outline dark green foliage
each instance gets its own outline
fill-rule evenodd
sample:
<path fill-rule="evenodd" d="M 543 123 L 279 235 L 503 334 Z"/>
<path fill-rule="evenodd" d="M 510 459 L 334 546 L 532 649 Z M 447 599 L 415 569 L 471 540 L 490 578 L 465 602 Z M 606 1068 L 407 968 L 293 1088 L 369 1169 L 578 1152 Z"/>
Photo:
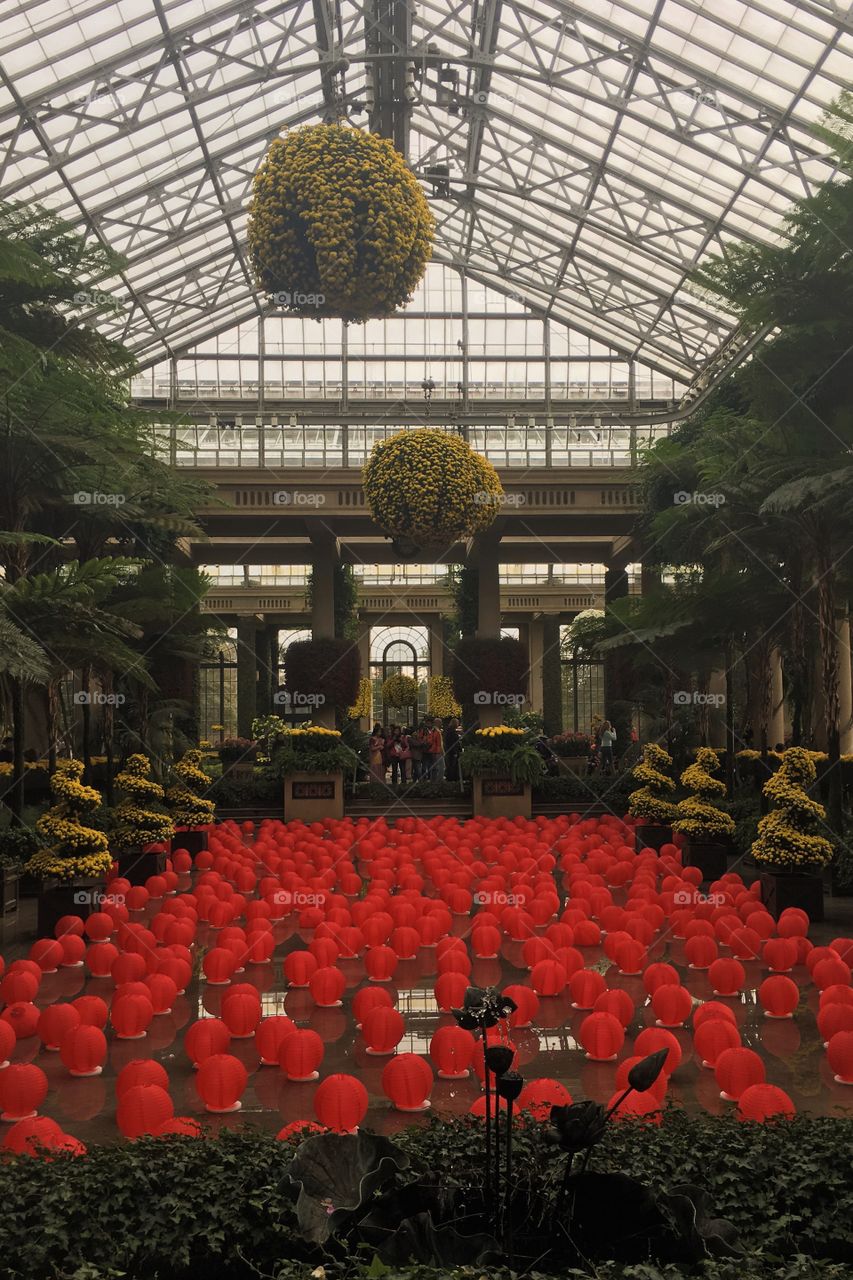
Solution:
<path fill-rule="evenodd" d="M 527 649 L 521 642 L 510 637 L 482 639 L 464 635 L 458 642 L 453 658 L 452 675 L 454 695 L 461 704 L 474 704 L 475 714 L 480 706 L 478 695 L 485 694 L 491 699 L 495 694 L 518 695 L 527 693 L 529 660 Z"/>
<path fill-rule="evenodd" d="M 290 694 L 299 697 L 322 695 L 325 699 L 325 706 L 347 708 L 356 702 L 361 671 L 360 655 L 357 646 L 341 637 L 297 641 L 288 646 L 285 655 L 285 687 Z M 309 706 L 305 719 L 311 718 Z"/>

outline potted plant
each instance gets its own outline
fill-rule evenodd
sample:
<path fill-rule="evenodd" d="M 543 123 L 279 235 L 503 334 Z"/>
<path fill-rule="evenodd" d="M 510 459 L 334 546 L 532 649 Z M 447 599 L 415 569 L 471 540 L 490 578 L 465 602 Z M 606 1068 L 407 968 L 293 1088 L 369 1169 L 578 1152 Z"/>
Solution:
<path fill-rule="evenodd" d="M 174 826 L 172 849 L 181 848 L 194 855 L 206 847 L 209 828 L 214 821 L 215 803 L 205 796 L 212 782 L 200 767 L 202 753 L 194 748 L 185 752 L 182 758 L 172 766 L 172 776 L 175 780 L 166 792 L 166 801 L 169 806 Z"/>
<path fill-rule="evenodd" d="M 473 815 L 491 817 L 531 816 L 531 786 L 543 777 L 545 770 L 541 755 L 536 751 L 524 729 L 503 725 L 483 727 L 470 735 L 461 753 L 460 762 L 463 775 L 472 778 Z"/>
<path fill-rule="evenodd" d="M 240 737 L 226 738 L 221 744 L 218 751 L 219 758 L 222 765 L 223 776 L 229 775 L 235 779 L 251 778 L 257 757 L 258 745 L 255 741 Z"/>
<path fill-rule="evenodd" d="M 26 871 L 42 880 L 42 889 L 39 895 L 37 925 L 39 936 L 53 936 L 55 924 L 63 915 L 72 914 L 85 917 L 97 910 L 105 879 L 113 864 L 107 833 L 89 824 L 101 804 L 100 792 L 82 784 L 83 764 L 77 760 L 62 760 L 53 775 L 50 788 L 56 803 L 37 820 L 35 830 L 41 846 L 26 863 Z"/>
<path fill-rule="evenodd" d="M 668 771 L 672 769 L 673 763 L 672 756 L 657 744 L 649 743 L 644 747 L 642 759 L 632 770 L 632 777 L 642 785 L 629 796 L 629 814 L 641 820 L 635 829 L 638 843 L 658 850 L 672 839 L 672 823 L 676 816 L 676 806 L 665 797 L 675 790 L 675 783 Z"/>
<path fill-rule="evenodd" d="M 565 774 L 578 775 L 586 772 L 591 745 L 591 740 L 589 735 L 579 732 L 567 731 L 549 739 L 549 744 L 557 759 L 560 772 Z"/>
<path fill-rule="evenodd" d="M 818 832 L 820 825 L 825 823 L 826 810 L 807 793 L 816 781 L 816 767 L 812 753 L 800 747 L 792 747 L 785 751 L 779 770 L 764 784 L 763 793 L 773 804 L 771 811 L 759 821 L 757 838 L 752 847 L 752 855 L 760 870 L 762 900 L 776 918 L 788 907 L 795 906 L 804 909 L 813 921 L 823 920 L 823 885 L 822 870 L 833 858 L 832 842 Z"/>
<path fill-rule="evenodd" d="M 344 805 L 343 773 L 353 765 L 352 752 L 343 743 L 340 731 L 322 726 L 307 724 L 282 734 L 282 744 L 275 753 L 273 763 L 284 783 L 284 817 L 287 821 L 298 819 L 309 822 L 330 818 L 342 818 Z"/>
<path fill-rule="evenodd" d="M 700 868 L 704 882 L 714 880 L 725 874 L 731 838 L 735 829 L 734 819 L 713 801 L 725 794 L 725 783 L 713 776 L 719 769 L 719 761 L 716 751 L 707 747 L 700 747 L 696 753 L 696 760 L 681 775 L 681 785 L 692 793 L 677 803 L 677 818 L 673 823 L 673 829 L 688 837 L 684 855 L 684 864 Z"/>
<path fill-rule="evenodd" d="M 443 720 L 449 717 L 462 717 L 462 707 L 454 696 L 452 680 L 449 676 L 434 675 L 429 677 L 428 688 L 428 712 L 430 716 L 437 717 Z"/>
<path fill-rule="evenodd" d="M 0 915 L 14 914 L 17 910 L 19 895 L 19 884 L 24 865 L 36 850 L 37 842 L 34 834 L 29 827 L 19 825 L 8 827 L 0 833 Z"/>
<path fill-rule="evenodd" d="M 114 849 L 118 856 L 119 873 L 133 884 L 144 884 L 148 877 L 165 870 L 167 845 L 174 832 L 174 825 L 170 816 L 163 810 L 164 788 L 150 779 L 151 763 L 145 755 L 139 753 L 129 756 L 123 769 L 115 778 L 115 786 L 120 799 L 113 813 L 112 840 Z"/>

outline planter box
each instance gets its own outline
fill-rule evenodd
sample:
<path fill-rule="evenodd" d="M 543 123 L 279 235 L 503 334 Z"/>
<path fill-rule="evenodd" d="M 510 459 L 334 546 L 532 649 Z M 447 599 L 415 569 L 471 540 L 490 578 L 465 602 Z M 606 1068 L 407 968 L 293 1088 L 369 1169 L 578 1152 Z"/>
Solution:
<path fill-rule="evenodd" d="M 154 853 L 141 850 L 131 850 L 117 855 L 118 875 L 128 880 L 133 885 L 143 885 L 150 876 L 162 873 L 166 868 L 167 855 L 163 853 Z"/>
<path fill-rule="evenodd" d="M 284 780 L 283 812 L 285 821 L 299 820 L 309 823 L 329 818 L 340 819 L 344 817 L 344 790 L 342 773 L 318 773 L 299 772 L 288 775 Z"/>
<path fill-rule="evenodd" d="M 703 881 L 712 881 L 720 878 L 726 873 L 728 865 L 728 856 L 731 846 L 725 843 L 719 842 L 694 841 L 690 840 L 683 851 L 683 865 L 700 868 Z"/>
<path fill-rule="evenodd" d="M 762 871 L 760 875 L 761 895 L 762 901 L 776 920 L 786 908 L 797 907 L 807 912 L 812 922 L 824 920 L 823 877 L 819 874 L 810 874 Z"/>
<path fill-rule="evenodd" d="M 197 828 L 177 829 L 171 841 L 171 851 L 175 852 L 179 849 L 187 851 L 193 856 L 208 848 L 208 827 L 199 827 Z"/>
<path fill-rule="evenodd" d="M 15 914 L 18 908 L 19 884 L 21 874 L 18 868 L 4 867 L 0 872 L 0 915 Z"/>
<path fill-rule="evenodd" d="M 531 815 L 531 784 L 516 784 L 509 778 L 486 778 L 474 776 L 472 782 L 473 816 L 496 817 L 513 817 L 520 816 L 529 819 Z"/>
<path fill-rule="evenodd" d="M 63 882 L 53 879 L 41 882 L 42 888 L 37 901 L 37 932 L 39 937 L 53 938 L 56 924 L 63 916 L 72 915 L 85 919 L 91 914 L 102 909 L 102 900 L 105 890 L 103 879 L 92 877 L 80 877 L 68 882 Z"/>
<path fill-rule="evenodd" d="M 646 847 L 659 851 L 663 845 L 673 841 L 673 831 L 671 826 L 652 824 L 640 824 L 635 828 L 637 848 Z"/>
<path fill-rule="evenodd" d="M 561 756 L 557 755 L 557 761 L 560 775 L 576 777 L 586 776 L 588 764 L 587 756 Z"/>

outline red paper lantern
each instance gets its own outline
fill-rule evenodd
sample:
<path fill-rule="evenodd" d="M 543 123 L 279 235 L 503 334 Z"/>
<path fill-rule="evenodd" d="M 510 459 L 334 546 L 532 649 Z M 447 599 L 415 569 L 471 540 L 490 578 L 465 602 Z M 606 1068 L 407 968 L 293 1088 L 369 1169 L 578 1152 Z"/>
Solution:
<path fill-rule="evenodd" d="M 184 1037 L 184 1049 L 194 1066 L 198 1066 L 201 1062 L 212 1055 L 225 1053 L 230 1045 L 232 1035 L 223 1020 L 213 1018 L 204 1018 L 192 1024 Z"/>
<path fill-rule="evenodd" d="M 118 1039 L 130 1040 L 144 1038 L 154 1015 L 153 1006 L 150 999 L 142 995 L 128 994 L 116 998 L 113 1002 L 110 1013 L 111 1022 Z"/>
<path fill-rule="evenodd" d="M 109 942 L 104 943 L 92 944 L 86 949 L 85 958 L 85 963 L 91 974 L 96 977 L 104 977 L 111 976 L 112 967 L 119 955 L 118 948 Z"/>
<path fill-rule="evenodd" d="M 84 1078 L 100 1075 L 107 1055 L 107 1042 L 103 1031 L 98 1027 L 81 1023 L 67 1031 L 63 1038 L 60 1050 L 60 1057 L 71 1076 Z"/>
<path fill-rule="evenodd" d="M 158 971 L 145 977 L 144 983 L 149 993 L 152 1003 L 154 1015 L 159 1016 L 171 1013 L 178 993 L 177 985 L 173 978 L 164 973 Z"/>
<path fill-rule="evenodd" d="M 224 986 L 229 984 L 232 977 L 237 968 L 237 958 L 232 951 L 225 947 L 216 946 L 206 953 L 202 962 L 202 967 L 208 982 L 212 985 Z"/>
<path fill-rule="evenodd" d="M 13 1063 L 0 1072 L 0 1121 L 13 1122 L 34 1117 L 48 1093 L 48 1081 L 44 1072 L 38 1067 L 29 1063 Z"/>
<path fill-rule="evenodd" d="M 716 1060 L 715 1069 L 715 1077 L 721 1091 L 720 1096 L 728 1101 L 738 1101 L 744 1092 L 752 1085 L 763 1084 L 766 1078 L 764 1063 L 757 1053 L 745 1047 L 732 1047 L 722 1052 Z"/>
<path fill-rule="evenodd" d="M 299 1082 L 311 1081 L 318 1078 L 318 1068 L 324 1058 L 324 1047 L 321 1037 L 313 1030 L 297 1028 L 282 1041 L 280 1052 L 280 1064 L 289 1080 Z"/>
<path fill-rule="evenodd" d="M 341 1007 L 342 1002 L 341 998 L 346 986 L 346 979 L 340 969 L 332 967 L 325 967 L 316 969 L 309 979 L 309 987 L 312 997 L 319 1008 Z"/>
<path fill-rule="evenodd" d="M 383 1070 L 381 1084 L 386 1097 L 392 1102 L 397 1110 L 404 1112 L 419 1112 L 428 1108 L 430 1104 L 428 1100 L 433 1085 L 433 1075 L 428 1063 L 418 1055 L 406 1053 L 396 1056 Z"/>
<path fill-rule="evenodd" d="M 744 967 L 739 961 L 733 958 L 720 958 L 711 965 L 708 972 L 709 980 L 715 995 L 722 996 L 734 996 L 739 994 L 743 987 L 746 977 Z"/>
<path fill-rule="evenodd" d="M 3 1150 L 20 1155 L 38 1156 L 49 1150 L 57 1150 L 65 1136 L 60 1126 L 49 1117 L 36 1117 L 19 1121 L 13 1125 L 2 1142 Z"/>
<path fill-rule="evenodd" d="M 572 1000 L 572 1007 L 581 1010 L 592 1010 L 597 999 L 606 989 L 606 982 L 603 975 L 593 970 L 582 969 L 573 974 L 569 980 L 569 989 Z"/>
<path fill-rule="evenodd" d="M 565 968 L 554 959 L 544 959 L 535 964 L 531 972 L 531 986 L 537 995 L 543 997 L 551 997 L 560 995 L 566 988 L 567 976 Z"/>
<path fill-rule="evenodd" d="M 777 926 L 777 930 L 780 937 L 806 937 L 811 919 L 806 912 L 798 908 L 787 908 L 780 914 Z"/>
<path fill-rule="evenodd" d="M 322 1125 L 333 1132 L 342 1133 L 351 1133 L 357 1130 L 367 1111 L 368 1105 L 368 1093 L 362 1082 L 350 1075 L 337 1073 L 329 1076 L 323 1080 L 316 1090 L 313 1103 L 316 1116 Z"/>
<path fill-rule="evenodd" d="M 693 1019 L 694 1031 L 706 1021 L 716 1018 L 723 1018 L 737 1027 L 737 1020 L 731 1007 L 719 1001 L 710 1000 L 703 1003 L 694 1010 Z"/>
<path fill-rule="evenodd" d="M 763 961 L 770 970 L 779 973 L 788 973 L 798 962 L 798 947 L 795 939 L 788 937 L 777 937 L 775 938 L 768 938 L 763 947 L 762 956 Z"/>
<path fill-rule="evenodd" d="M 799 1002 L 799 988 L 793 980 L 780 974 L 776 974 L 764 980 L 758 988 L 758 998 L 765 1012 L 765 1016 L 773 1018 L 791 1018 Z"/>
<path fill-rule="evenodd" d="M 399 926 L 392 931 L 389 941 L 390 945 L 400 959 L 411 959 L 415 957 L 420 949 L 421 941 L 419 933 L 414 927 L 404 926 Z"/>
<path fill-rule="evenodd" d="M 39 965 L 44 973 L 52 973 L 56 972 L 63 959 L 63 951 L 61 943 L 54 939 L 39 939 L 30 947 L 29 958 Z"/>
<path fill-rule="evenodd" d="M 153 1135 L 157 1137 L 176 1136 L 199 1138 L 203 1137 L 203 1130 L 201 1124 L 193 1118 L 184 1116 L 175 1116 L 156 1128 Z"/>
<path fill-rule="evenodd" d="M 621 1061 L 616 1070 L 615 1085 L 617 1092 L 622 1092 L 628 1088 L 628 1075 L 633 1067 L 643 1060 L 641 1056 L 635 1055 Z M 650 1089 L 642 1092 L 651 1094 L 657 1100 L 658 1104 L 662 1104 L 668 1089 L 669 1077 L 665 1071 L 661 1071 Z"/>
<path fill-rule="evenodd" d="M 196 1091 L 204 1103 L 207 1111 L 216 1114 L 232 1113 L 240 1109 L 242 1104 L 240 1100 L 248 1082 L 248 1074 L 242 1062 L 232 1055 L 221 1053 L 206 1058 L 199 1065 L 195 1083 Z"/>
<path fill-rule="evenodd" d="M 73 1007 L 77 1009 L 81 1024 L 96 1026 L 102 1029 L 106 1026 L 109 1014 L 106 1002 L 98 996 L 84 995 L 73 1001 Z"/>
<path fill-rule="evenodd" d="M 125 951 L 117 956 L 113 961 L 110 972 L 114 982 L 118 985 L 128 982 L 141 981 L 144 977 L 147 971 L 145 959 L 140 953 Z M 100 948 L 105 949 L 107 944 L 99 944 Z"/>
<path fill-rule="evenodd" d="M 14 1051 L 17 1043 L 17 1038 L 13 1029 L 7 1022 L 0 1020 L 0 1070 L 8 1066 L 11 1055 Z"/>
<path fill-rule="evenodd" d="M 438 977 L 434 988 L 435 998 L 439 1009 L 443 1012 L 448 1012 L 453 1008 L 461 1007 L 469 983 L 465 975 L 454 973 L 445 973 Z"/>
<path fill-rule="evenodd" d="M 152 1084 L 141 1084 L 129 1088 L 119 1096 L 116 1112 L 116 1121 L 119 1129 L 125 1137 L 132 1140 L 145 1135 L 151 1135 L 168 1120 L 172 1118 L 174 1111 L 173 1103 L 165 1088 Z"/>
<path fill-rule="evenodd" d="M 830 1038 L 827 1048 L 827 1056 L 830 1067 L 834 1073 L 835 1082 L 841 1084 L 853 1084 L 853 1031 L 838 1031 Z"/>
<path fill-rule="evenodd" d="M 706 1021 L 694 1029 L 694 1048 L 697 1056 L 704 1067 L 714 1068 L 723 1051 L 741 1046 L 741 1036 L 735 1024 L 723 1018 L 713 1018 Z"/>
<path fill-rule="evenodd" d="M 0 984 L 0 996 L 5 1004 L 24 1003 L 30 1003 L 34 1001 L 40 986 L 40 978 L 26 970 L 10 970 Z"/>
<path fill-rule="evenodd" d="M 689 968 L 696 970 L 704 970 L 709 968 L 718 957 L 718 947 L 716 941 L 711 937 L 699 935 L 687 939 L 684 945 L 684 952 Z"/>
<path fill-rule="evenodd" d="M 693 1002 L 691 994 L 681 985 L 666 984 L 658 987 L 652 997 L 652 1008 L 658 1025 L 666 1028 L 681 1027 L 692 1012 Z"/>
<path fill-rule="evenodd" d="M 116 926 L 111 916 L 105 912 L 94 912 L 87 918 L 83 927 L 88 938 L 93 942 L 103 942 L 108 940 L 115 931 Z"/>
<path fill-rule="evenodd" d="M 539 1011 L 539 1000 L 535 992 L 530 988 L 516 984 L 512 984 L 504 989 L 503 993 L 514 1001 L 517 1007 L 508 1020 L 510 1028 L 522 1028 L 531 1026 Z"/>
<path fill-rule="evenodd" d="M 659 987 L 666 985 L 680 985 L 680 980 L 677 970 L 670 964 L 659 962 L 648 966 L 643 976 L 643 984 L 647 993 L 652 996 Z"/>
<path fill-rule="evenodd" d="M 366 1052 L 371 1055 L 380 1056 L 394 1053 L 396 1048 L 403 1036 L 405 1029 L 404 1019 L 396 1009 L 379 1007 L 372 1010 L 365 1016 L 362 1025 L 362 1033 L 367 1046 Z"/>
<path fill-rule="evenodd" d="M 851 971 L 849 966 L 839 956 L 820 960 L 812 969 L 812 980 L 819 991 L 834 985 L 849 985 L 851 980 Z"/>
<path fill-rule="evenodd" d="M 45 1050 L 59 1051 L 64 1036 L 74 1027 L 80 1024 L 80 1013 L 70 1004 L 61 1003 L 47 1006 L 40 1013 L 37 1030 Z"/>
<path fill-rule="evenodd" d="M 620 942 L 615 948 L 615 961 L 622 976 L 635 976 L 641 974 L 643 969 L 643 963 L 646 957 L 646 946 L 633 939 L 628 938 Z"/>
<path fill-rule="evenodd" d="M 682 1054 L 679 1042 L 672 1033 L 662 1028 L 650 1027 L 640 1032 L 635 1041 L 634 1048 L 635 1054 L 644 1057 L 666 1048 L 668 1052 L 664 1064 L 663 1071 L 669 1076 L 676 1070 L 681 1061 Z"/>
<path fill-rule="evenodd" d="M 365 1015 L 372 1009 L 378 1007 L 393 1007 L 393 1000 L 387 989 L 376 987 L 363 987 L 355 995 L 352 1003 L 353 1015 L 357 1027 L 363 1023 Z"/>
<path fill-rule="evenodd" d="M 437 973 L 455 972 L 467 976 L 471 973 L 472 963 L 466 951 L 460 948 L 452 950 L 437 958 Z"/>
<path fill-rule="evenodd" d="M 223 1001 L 221 1008 L 221 1018 L 233 1039 L 248 1039 L 254 1037 L 261 1020 L 261 1005 L 257 995 L 239 992 L 229 994 Z"/>
<path fill-rule="evenodd" d="M 63 957 L 60 968 L 75 968 L 82 967 L 87 948 L 84 940 L 76 934 L 69 934 L 61 939 Z"/>
<path fill-rule="evenodd" d="M 132 1088 L 145 1085 L 153 1085 L 159 1087 L 168 1092 L 169 1078 L 165 1068 L 158 1062 L 152 1059 L 135 1059 L 124 1066 L 116 1078 L 115 1089 L 117 1099 L 121 1097 Z"/>
<path fill-rule="evenodd" d="M 624 1029 L 631 1023 L 635 1013 L 634 1003 L 628 993 L 620 988 L 614 988 L 603 992 L 596 1000 L 593 1008 L 594 1012 L 610 1013 L 617 1017 Z"/>
<path fill-rule="evenodd" d="M 474 1055 L 476 1044 L 472 1033 L 458 1026 L 445 1026 L 437 1029 L 430 1041 L 429 1052 L 431 1059 L 438 1069 L 438 1076 L 442 1079 L 458 1080 L 467 1078 Z"/>
<path fill-rule="evenodd" d="M 36 1034 L 40 1016 L 40 1010 L 33 1002 L 15 1002 L 7 1006 L 0 1015 L 0 1019 L 10 1026 L 18 1040 L 26 1039 Z"/>
<path fill-rule="evenodd" d="M 284 958 L 283 967 L 284 976 L 289 986 L 298 989 L 307 988 L 311 977 L 318 967 L 318 963 L 312 954 L 307 951 L 295 951 L 290 953 Z"/>
<path fill-rule="evenodd" d="M 825 1047 L 833 1036 L 840 1031 L 853 1032 L 853 1004 L 831 1002 L 822 1007 L 817 1014 L 817 1025 Z M 0 1057 L 2 1057 L 2 1048 L 0 1048 Z"/>
<path fill-rule="evenodd" d="M 82 936 L 84 932 L 84 921 L 79 915 L 64 915 L 56 923 L 54 927 L 54 938 L 61 941 L 65 936 Z"/>
<path fill-rule="evenodd" d="M 781 1088 L 765 1083 L 759 1083 L 747 1087 L 738 1099 L 738 1114 L 741 1119 L 760 1122 L 779 1117 L 792 1118 L 797 1112 L 792 1100 Z"/>
<path fill-rule="evenodd" d="M 476 957 L 484 959 L 493 959 L 497 957 L 500 951 L 502 936 L 500 931 L 495 925 L 482 925 L 473 930 L 471 939 L 472 949 Z"/>
<path fill-rule="evenodd" d="M 616 1122 L 631 1119 L 641 1119 L 647 1122 L 660 1123 L 660 1105 L 652 1090 L 642 1092 L 632 1092 L 623 1097 L 621 1093 L 617 1092 L 610 1098 L 607 1104 L 608 1111 L 612 1109 L 612 1120 Z"/>
<path fill-rule="evenodd" d="M 387 946 L 382 945 L 368 948 L 364 958 L 365 971 L 372 981 L 383 982 L 391 980 L 398 965 L 398 958 L 393 949 Z"/>
<path fill-rule="evenodd" d="M 255 1033 L 255 1044 L 258 1051 L 261 1065 L 279 1066 L 280 1061 L 280 1051 L 283 1040 L 296 1029 L 294 1022 L 289 1017 L 282 1015 L 277 1015 L 262 1019 Z"/>
<path fill-rule="evenodd" d="M 584 1019 L 578 1030 L 578 1040 L 586 1052 L 586 1057 L 593 1061 L 603 1062 L 615 1060 L 624 1042 L 625 1034 L 623 1025 L 615 1015 L 605 1012 L 592 1012 Z"/>
<path fill-rule="evenodd" d="M 552 1106 L 571 1105 L 572 1098 L 565 1086 L 557 1080 L 546 1078 L 539 1078 L 524 1086 L 517 1104 L 520 1110 L 527 1111 L 536 1119 L 544 1122 L 549 1119 Z"/>

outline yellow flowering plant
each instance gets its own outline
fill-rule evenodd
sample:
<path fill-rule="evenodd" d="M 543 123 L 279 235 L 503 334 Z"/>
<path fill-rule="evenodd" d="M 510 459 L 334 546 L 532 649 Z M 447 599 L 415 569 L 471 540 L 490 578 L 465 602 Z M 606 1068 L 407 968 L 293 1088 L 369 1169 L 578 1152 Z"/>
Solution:
<path fill-rule="evenodd" d="M 115 848 L 122 853 L 140 849 L 147 845 L 168 841 L 174 833 L 174 823 L 168 814 L 163 811 L 164 788 L 150 779 L 151 766 L 149 758 L 139 753 L 128 757 L 124 769 L 116 776 L 115 783 L 120 799 L 114 812 L 112 837 Z"/>
<path fill-rule="evenodd" d="M 473 451 L 461 435 L 432 428 L 419 428 L 400 432 L 375 445 L 363 471 L 364 492 L 375 522 L 394 542 L 405 559 L 418 551 L 443 550 L 460 538 L 468 538 L 490 526 L 498 513 L 503 492 L 499 477 L 491 463 Z"/>
<path fill-rule="evenodd" d="M 350 719 L 369 718 L 372 712 L 372 693 L 370 680 L 362 677 L 359 682 L 357 699 L 347 710 L 347 714 Z"/>
<path fill-rule="evenodd" d="M 386 706 L 397 708 L 410 708 L 416 704 L 418 696 L 418 682 L 412 677 L 396 671 L 387 677 L 382 686 L 382 698 Z"/>
<path fill-rule="evenodd" d="M 632 777 L 643 785 L 629 795 L 629 813 L 650 823 L 669 824 L 675 819 L 677 812 L 676 806 L 666 798 L 668 793 L 675 790 L 675 782 L 668 772 L 673 766 L 672 756 L 657 744 L 649 743 L 644 747 L 642 760 L 633 768 Z"/>
<path fill-rule="evenodd" d="M 429 678 L 428 693 L 428 706 L 429 714 L 438 717 L 459 717 L 462 713 L 461 706 L 454 696 L 452 680 L 449 676 L 434 675 Z"/>
<path fill-rule="evenodd" d="M 756 863 L 781 871 L 812 872 L 828 864 L 834 855 L 831 841 L 817 832 L 817 828 L 826 818 L 825 808 L 806 793 L 816 780 L 815 753 L 799 747 L 793 747 L 783 752 L 781 766 L 764 785 L 763 793 L 773 804 L 773 809 L 758 822 L 758 836 L 752 847 L 752 855 Z"/>
<path fill-rule="evenodd" d="M 247 233 L 251 261 L 260 286 L 276 304 L 293 313 L 317 318 L 328 316 L 355 323 L 390 316 L 410 300 L 431 255 L 435 224 L 424 192 L 402 156 L 388 139 L 342 123 L 303 125 L 274 140 L 254 179 Z"/>
<path fill-rule="evenodd" d="M 56 802 L 37 822 L 35 830 L 43 845 L 27 862 L 26 871 L 35 876 L 71 880 L 77 877 L 97 877 L 106 875 L 113 862 L 107 835 L 102 831 L 87 824 L 86 819 L 101 806 L 101 797 L 98 790 L 82 785 L 83 763 L 75 760 L 57 761 L 57 768 L 51 780 L 51 790 Z"/>
<path fill-rule="evenodd" d="M 713 775 L 719 771 L 720 763 L 716 751 L 710 748 L 704 747 L 698 749 L 695 762 L 686 768 L 681 775 L 681 785 L 693 793 L 679 802 L 673 828 L 697 841 L 716 841 L 729 838 L 734 834 L 735 826 L 734 818 L 713 802 L 725 795 L 725 784 Z"/>
<path fill-rule="evenodd" d="M 197 828 L 210 825 L 214 821 L 215 803 L 205 798 L 204 793 L 210 788 L 210 779 L 200 766 L 202 754 L 198 749 L 189 749 L 172 767 L 173 782 L 166 793 L 166 797 L 175 827 Z"/>

